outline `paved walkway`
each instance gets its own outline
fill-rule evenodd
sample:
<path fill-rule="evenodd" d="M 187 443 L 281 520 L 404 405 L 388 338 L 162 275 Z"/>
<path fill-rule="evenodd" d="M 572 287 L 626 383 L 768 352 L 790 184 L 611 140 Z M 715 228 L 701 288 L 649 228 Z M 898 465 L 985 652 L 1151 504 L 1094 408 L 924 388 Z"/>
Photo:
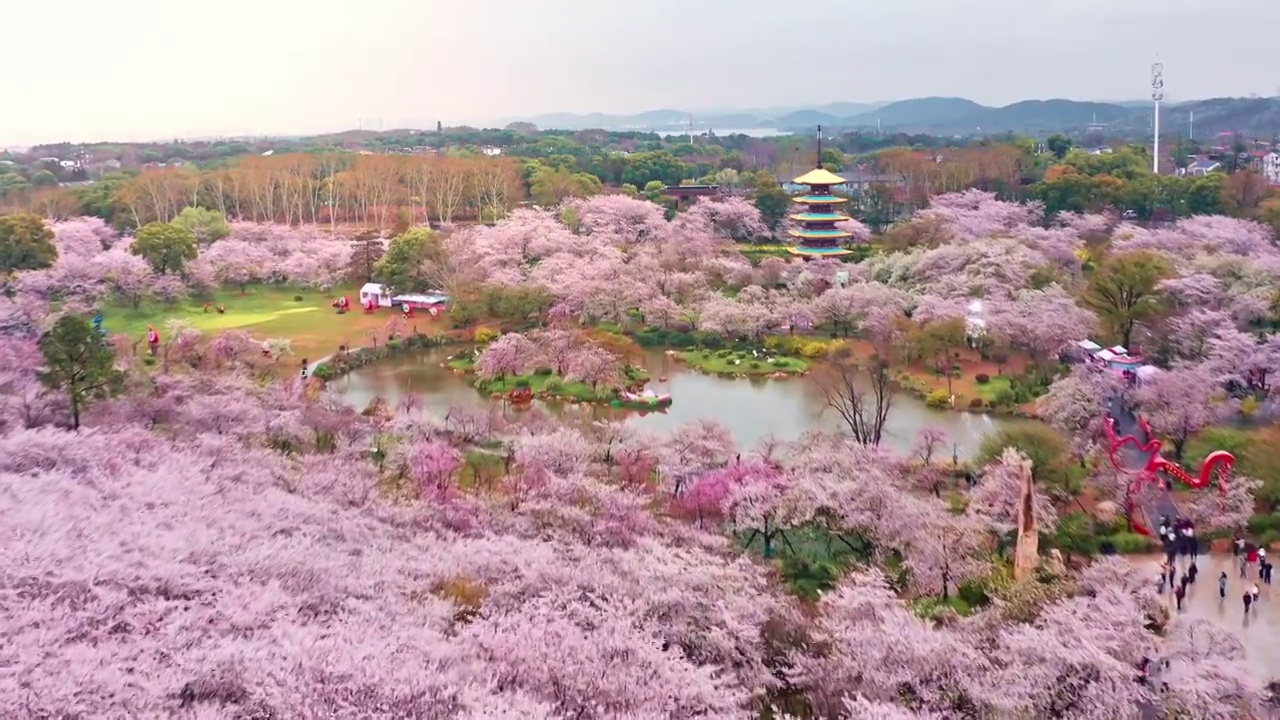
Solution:
<path fill-rule="evenodd" d="M 1230 554 L 1200 556 L 1197 562 L 1198 572 L 1196 584 L 1189 586 L 1182 613 L 1207 618 L 1233 634 L 1243 642 L 1250 663 L 1264 682 L 1280 678 L 1280 584 L 1266 585 L 1258 578 L 1256 565 L 1250 567 L 1247 578 L 1239 578 L 1238 565 Z M 1260 599 L 1246 618 L 1243 611 L 1242 594 L 1255 583 L 1259 585 Z M 1136 560 L 1154 584 L 1159 565 L 1163 558 L 1148 556 Z M 1217 577 L 1224 571 L 1228 574 L 1227 597 L 1221 601 L 1218 595 Z M 1161 599 L 1168 604 L 1172 614 L 1177 614 L 1174 597 L 1167 587 Z M 1180 574 L 1187 566 L 1186 557 L 1178 560 Z"/>

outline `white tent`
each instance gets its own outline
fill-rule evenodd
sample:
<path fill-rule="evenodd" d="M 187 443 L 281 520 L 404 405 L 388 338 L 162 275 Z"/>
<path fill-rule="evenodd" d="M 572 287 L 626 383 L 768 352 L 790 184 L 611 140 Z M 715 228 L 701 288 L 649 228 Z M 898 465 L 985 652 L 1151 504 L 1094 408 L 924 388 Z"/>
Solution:
<path fill-rule="evenodd" d="M 392 307 L 392 294 L 390 290 L 381 284 L 372 282 L 363 284 L 359 294 L 360 304 L 362 307 L 371 301 L 377 306 L 382 307 Z"/>
<path fill-rule="evenodd" d="M 1110 352 L 1117 356 L 1127 356 L 1128 352 L 1126 348 L 1122 346 L 1117 345 L 1109 348 Z"/>
<path fill-rule="evenodd" d="M 1108 349 L 1104 349 L 1094 353 L 1094 357 L 1105 362 L 1109 362 L 1118 356 Z"/>
<path fill-rule="evenodd" d="M 1083 350 L 1092 353 L 1102 350 L 1102 347 L 1096 343 L 1090 340 L 1077 341 L 1076 345 Z"/>

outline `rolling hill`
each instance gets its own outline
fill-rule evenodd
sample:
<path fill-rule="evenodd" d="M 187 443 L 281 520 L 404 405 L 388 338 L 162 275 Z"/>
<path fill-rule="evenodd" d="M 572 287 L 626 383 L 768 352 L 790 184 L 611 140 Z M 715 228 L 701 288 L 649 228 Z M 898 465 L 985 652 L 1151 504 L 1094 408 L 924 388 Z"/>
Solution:
<path fill-rule="evenodd" d="M 1135 111 L 1117 105 L 1057 99 L 1023 101 L 999 108 L 989 108 L 957 119 L 951 124 L 953 128 L 964 128 L 968 130 L 979 128 L 986 132 L 1016 132 L 1034 134 L 1086 127 L 1094 123 L 1108 124 L 1126 118 Z"/>
<path fill-rule="evenodd" d="M 785 131 L 811 133 L 817 124 L 832 131 L 879 128 L 884 131 L 952 135 L 1018 133 L 1041 136 L 1059 132 L 1082 133 L 1094 128 L 1112 136 L 1140 137 L 1150 130 L 1151 105 L 1137 102 L 1111 103 L 1062 99 L 1026 100 L 1001 107 L 988 107 L 964 98 L 927 96 L 874 106 L 858 103 L 832 103 L 775 114 L 757 110 L 707 114 L 693 117 L 695 128 L 704 132 L 708 127 L 720 131 L 750 128 L 772 128 Z M 1171 133 L 1187 133 L 1193 111 L 1197 138 L 1225 132 L 1268 138 L 1280 135 L 1280 97 L 1266 98 L 1219 98 L 1166 105 L 1161 126 Z M 686 129 L 691 115 L 681 110 L 665 109 L 630 115 L 556 113 L 524 118 L 544 129 L 569 129 L 599 128 L 680 132 Z M 869 107 L 873 109 L 850 114 L 841 113 Z"/>
<path fill-rule="evenodd" d="M 990 109 L 968 99 L 945 97 L 925 97 L 895 102 L 869 112 L 845 119 L 845 124 L 870 127 L 879 125 L 899 128 L 908 127 L 926 129 L 934 126 L 950 124 L 961 118 Z"/>

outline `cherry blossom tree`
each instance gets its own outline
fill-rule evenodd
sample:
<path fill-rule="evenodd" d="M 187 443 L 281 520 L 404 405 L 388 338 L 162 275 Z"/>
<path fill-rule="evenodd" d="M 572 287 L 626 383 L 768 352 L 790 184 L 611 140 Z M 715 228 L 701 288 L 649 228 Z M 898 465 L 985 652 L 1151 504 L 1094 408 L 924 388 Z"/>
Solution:
<path fill-rule="evenodd" d="M 1169 441 L 1174 459 L 1180 460 L 1187 442 L 1194 434 L 1226 417 L 1233 410 L 1207 369 L 1202 366 L 1184 366 L 1167 371 L 1162 371 L 1146 379 L 1135 395 L 1142 412 L 1155 434 Z"/>
<path fill-rule="evenodd" d="M 807 689 L 822 717 L 840 717 L 847 698 L 859 697 L 882 704 L 894 704 L 906 694 L 923 710 L 953 711 L 964 705 L 982 705 L 988 692 L 980 680 L 991 671 L 991 665 L 962 632 L 934 627 L 911 612 L 878 572 L 850 574 L 834 591 L 823 598 L 813 632 L 817 652 L 796 658 L 796 681 Z"/>
<path fill-rule="evenodd" d="M 697 203 L 677 218 L 684 223 L 695 226 L 698 230 L 717 234 L 730 240 L 749 241 L 769 234 L 758 209 L 746 199 L 737 197 L 726 197 Z"/>
<path fill-rule="evenodd" d="M 595 345 L 583 345 L 576 349 L 567 362 L 565 376 L 566 380 L 586 382 L 594 389 L 616 383 L 619 377 L 619 360 L 617 356 Z"/>
<path fill-rule="evenodd" d="M 1124 390 L 1122 381 L 1113 374 L 1079 366 L 1070 374 L 1056 380 L 1050 387 L 1048 392 L 1037 401 L 1037 413 L 1040 418 L 1071 439 L 1072 447 L 1083 458 L 1102 434 L 1102 426 L 1111 398 Z"/>
<path fill-rule="evenodd" d="M 538 351 L 534 344 L 524 335 L 517 333 L 509 333 L 503 335 L 485 347 L 475 361 L 475 371 L 478 376 L 486 380 L 511 375 L 521 374 L 537 361 Z"/>
<path fill-rule="evenodd" d="M 410 448 L 407 463 L 407 469 L 409 476 L 418 486 L 421 492 L 437 498 L 443 498 L 451 487 L 455 475 L 462 465 L 462 456 L 456 449 L 446 443 L 436 440 L 424 440 Z"/>

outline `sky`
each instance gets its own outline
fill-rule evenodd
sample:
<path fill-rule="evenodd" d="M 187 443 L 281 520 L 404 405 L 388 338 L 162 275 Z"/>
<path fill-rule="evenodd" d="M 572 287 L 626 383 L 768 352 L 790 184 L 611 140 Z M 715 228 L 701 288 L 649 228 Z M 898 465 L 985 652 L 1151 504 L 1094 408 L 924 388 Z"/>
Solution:
<path fill-rule="evenodd" d="M 1034 98 L 1121 100 L 1148 97 L 1150 63 L 1164 62 L 1166 95 L 1171 99 L 1280 94 L 1280 43 L 1243 30 L 1258 27 L 1267 36 L 1280 28 L 1280 0 L 809 0 L 803 3 L 753 0 L 221 0 L 209 4 L 154 0 L 0 0 L 0 43 L 11 66 L 0 88 L 0 147 L 58 141 L 148 140 L 234 135 L 294 135 L 364 127 L 434 127 L 435 122 L 481 125 L 548 112 L 634 113 L 652 109 L 702 110 L 883 101 L 933 95 L 960 96 L 993 106 Z"/>

